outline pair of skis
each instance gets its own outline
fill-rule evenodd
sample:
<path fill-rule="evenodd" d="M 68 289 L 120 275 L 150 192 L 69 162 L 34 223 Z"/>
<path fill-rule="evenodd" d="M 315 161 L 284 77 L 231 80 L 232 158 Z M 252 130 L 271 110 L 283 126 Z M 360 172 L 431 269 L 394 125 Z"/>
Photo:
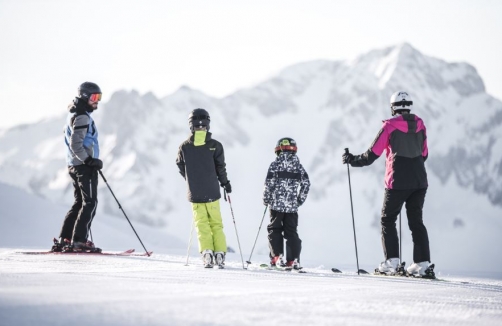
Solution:
<path fill-rule="evenodd" d="M 425 270 L 425 274 L 420 276 L 414 275 L 407 272 L 405 268 L 405 262 L 402 262 L 394 273 L 390 273 L 380 272 L 377 267 L 373 274 L 371 274 L 363 270 L 359 270 L 360 275 L 361 274 L 367 274 L 374 275 L 383 276 L 406 277 L 413 278 L 432 279 L 436 279 L 435 273 L 434 270 L 435 266 L 436 265 L 432 264 Z M 343 272 L 336 268 L 331 268 L 332 272 L 337 273 L 341 273 Z"/>
<path fill-rule="evenodd" d="M 59 252 L 51 251 L 31 251 L 33 252 L 25 251 L 19 252 L 17 253 L 32 255 L 84 255 L 107 256 L 149 256 L 153 253 L 152 251 L 141 253 L 135 253 L 135 249 L 130 249 L 120 252 L 108 252 L 86 251 L 63 251 Z"/>

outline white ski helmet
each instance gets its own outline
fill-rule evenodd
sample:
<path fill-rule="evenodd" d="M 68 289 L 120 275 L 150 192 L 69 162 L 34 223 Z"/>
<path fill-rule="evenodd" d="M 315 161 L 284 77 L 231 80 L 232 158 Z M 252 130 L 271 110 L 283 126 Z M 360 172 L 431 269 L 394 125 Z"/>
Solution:
<path fill-rule="evenodd" d="M 399 91 L 392 94 L 392 95 L 390 99 L 390 103 L 392 114 L 393 116 L 397 113 L 401 113 L 400 111 L 404 110 L 409 112 L 411 110 L 413 103 L 411 96 L 405 91 Z"/>

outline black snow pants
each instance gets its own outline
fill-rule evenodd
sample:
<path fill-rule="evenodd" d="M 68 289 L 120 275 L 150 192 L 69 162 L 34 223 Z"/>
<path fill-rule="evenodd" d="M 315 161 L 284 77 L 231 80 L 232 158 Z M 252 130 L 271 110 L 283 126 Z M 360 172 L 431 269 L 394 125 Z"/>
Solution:
<path fill-rule="evenodd" d="M 382 234 L 382 243 L 386 259 L 395 258 L 399 258 L 399 242 L 396 225 L 396 221 L 404 203 L 406 203 L 406 211 L 409 228 L 412 234 L 412 238 L 414 246 L 413 251 L 413 259 L 415 263 L 427 261 L 430 262 L 430 252 L 428 234 L 422 218 L 424 201 L 427 190 L 428 189 L 402 190 L 386 189 L 384 199 L 381 218 Z"/>
<path fill-rule="evenodd" d="M 297 233 L 298 221 L 298 213 L 286 213 L 270 210 L 270 215 L 271 221 L 267 228 L 270 252 L 271 257 L 282 255 L 284 254 L 284 239 L 286 239 L 286 260 L 289 261 L 296 259 L 300 262 L 301 245 L 302 242 Z"/>
<path fill-rule="evenodd" d="M 60 238 L 65 238 L 75 242 L 86 242 L 87 240 L 92 221 L 95 215 L 98 202 L 97 197 L 98 174 L 96 169 L 83 165 L 69 167 L 69 174 L 73 181 L 74 193 L 74 203 L 66 215 L 60 234 Z"/>

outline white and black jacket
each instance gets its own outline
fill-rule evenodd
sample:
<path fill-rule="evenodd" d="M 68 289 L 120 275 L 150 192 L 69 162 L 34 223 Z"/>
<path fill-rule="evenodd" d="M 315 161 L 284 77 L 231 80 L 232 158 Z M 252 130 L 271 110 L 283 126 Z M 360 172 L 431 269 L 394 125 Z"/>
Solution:
<path fill-rule="evenodd" d="M 305 201 L 309 192 L 310 184 L 309 178 L 307 173 L 301 164 L 297 155 L 289 152 L 283 152 L 278 155 L 275 161 L 271 163 L 267 174 L 263 196 L 264 204 L 269 206 L 270 209 L 281 212 L 290 213 L 296 213 L 298 209 Z"/>

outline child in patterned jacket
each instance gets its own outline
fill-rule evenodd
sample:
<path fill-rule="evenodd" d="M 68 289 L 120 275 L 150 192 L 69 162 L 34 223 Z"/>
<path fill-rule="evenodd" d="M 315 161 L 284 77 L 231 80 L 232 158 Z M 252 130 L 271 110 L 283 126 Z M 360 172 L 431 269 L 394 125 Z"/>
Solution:
<path fill-rule="evenodd" d="M 270 210 L 270 223 L 267 227 L 271 262 L 271 266 L 274 267 L 282 262 L 282 258 L 284 254 L 284 239 L 286 239 L 286 266 L 290 268 L 300 269 L 301 240 L 297 232 L 298 222 L 298 209 L 305 201 L 309 192 L 310 184 L 309 178 L 307 173 L 301 164 L 296 154 L 297 150 L 296 142 L 291 138 L 286 137 L 280 139 L 275 147 L 276 159 L 271 164 L 269 168 L 265 183 L 263 198 L 264 205 L 268 206 Z"/>

